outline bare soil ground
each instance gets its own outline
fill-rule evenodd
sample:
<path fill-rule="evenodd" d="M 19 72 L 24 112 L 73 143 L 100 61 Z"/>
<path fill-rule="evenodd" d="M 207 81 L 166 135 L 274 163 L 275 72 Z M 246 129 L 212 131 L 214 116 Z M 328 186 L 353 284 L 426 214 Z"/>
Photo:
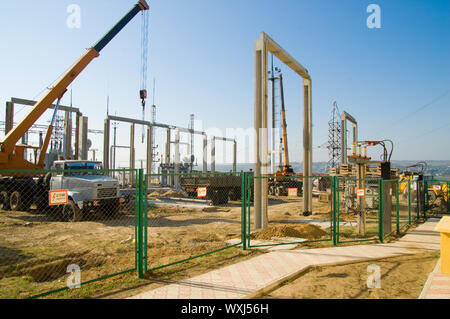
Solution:
<path fill-rule="evenodd" d="M 396 257 L 387 259 L 368 262 L 355 263 L 346 265 L 319 267 L 312 269 L 298 278 L 271 292 L 263 296 L 263 298 L 298 299 L 408 299 L 414 299 L 418 298 L 421 292 L 429 274 L 433 269 L 439 257 L 439 252 L 423 252 L 418 254 Z M 375 288 L 369 289 L 367 286 L 367 281 L 369 274 L 367 269 L 370 264 L 375 264 L 381 267 L 381 288 Z"/>
<path fill-rule="evenodd" d="M 122 211 L 120 218 L 110 219 L 92 217 L 85 221 L 68 223 L 36 211 L 23 212 L 7 211 L 0 211 L 0 298 L 24 298 L 51 290 L 65 287 L 68 276 L 67 265 L 76 264 L 81 267 L 81 281 L 86 281 L 135 268 L 135 228 L 136 220 L 133 206 L 128 209 Z M 196 208 L 191 205 L 179 206 L 150 207 L 148 212 L 147 229 L 147 269 L 151 270 L 169 264 L 227 247 L 227 239 L 239 238 L 241 233 L 241 206 L 239 202 L 230 202 L 227 206 L 200 208 Z M 302 198 L 278 197 L 270 197 L 268 213 L 269 217 L 269 227 L 274 233 L 265 236 L 298 237 L 310 239 L 329 238 L 329 225 L 325 224 L 320 227 L 308 224 L 312 222 L 331 221 L 331 204 L 318 202 L 317 198 L 313 198 L 313 216 L 304 217 Z M 169 280 L 202 273 L 223 265 L 262 252 L 244 252 L 236 247 L 211 255 L 151 272 L 151 279 L 165 278 Z M 101 295 L 110 290 L 115 291 L 136 285 L 135 272 L 98 283 L 84 286 L 84 292 L 62 293 L 60 297 L 73 296 L 83 297 Z M 356 216 L 346 216 L 347 220 L 355 220 Z M 88 286 L 101 288 L 91 290 Z M 253 226 L 253 207 L 251 221 Z M 307 223 L 298 223 L 302 220 Z"/>

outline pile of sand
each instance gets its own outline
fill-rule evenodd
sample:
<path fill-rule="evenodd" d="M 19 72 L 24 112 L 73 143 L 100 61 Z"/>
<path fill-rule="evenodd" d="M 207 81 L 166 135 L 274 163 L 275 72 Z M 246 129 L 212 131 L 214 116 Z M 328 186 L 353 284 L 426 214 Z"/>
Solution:
<path fill-rule="evenodd" d="M 179 193 L 172 190 L 170 190 L 162 194 L 162 196 L 169 197 L 177 197 L 179 198 L 184 197 L 182 193 Z"/>
<path fill-rule="evenodd" d="M 285 225 L 279 226 L 270 226 L 267 228 L 258 232 L 251 234 L 251 239 L 268 240 L 272 239 L 274 237 L 292 237 L 296 238 L 317 239 L 327 234 L 326 232 L 316 225 L 305 224 L 303 225 L 289 226 Z"/>
<path fill-rule="evenodd" d="M 151 197 L 155 197 L 160 196 L 160 193 L 156 191 L 155 191 L 151 193 L 147 196 Z"/>

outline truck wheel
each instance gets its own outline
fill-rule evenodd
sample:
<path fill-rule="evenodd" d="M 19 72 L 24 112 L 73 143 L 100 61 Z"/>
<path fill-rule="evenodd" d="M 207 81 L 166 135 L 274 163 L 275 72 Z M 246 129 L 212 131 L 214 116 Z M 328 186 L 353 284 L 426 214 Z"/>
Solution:
<path fill-rule="evenodd" d="M 69 200 L 68 203 L 63 206 L 62 212 L 62 216 L 64 220 L 64 221 L 73 222 L 77 222 L 82 220 L 82 216 L 83 214 L 81 209 L 76 204 L 73 200 Z"/>
<path fill-rule="evenodd" d="M 23 211 L 28 210 L 28 209 L 31 205 L 31 201 L 28 199 L 24 198 L 24 197 L 23 193 L 16 191 L 14 191 L 10 196 L 9 200 L 10 208 L 11 210 L 16 211 Z"/>
<path fill-rule="evenodd" d="M 0 194 L 0 210 L 2 210 L 6 211 L 10 209 L 9 202 L 9 197 L 7 192 L 5 191 L 1 191 Z"/>

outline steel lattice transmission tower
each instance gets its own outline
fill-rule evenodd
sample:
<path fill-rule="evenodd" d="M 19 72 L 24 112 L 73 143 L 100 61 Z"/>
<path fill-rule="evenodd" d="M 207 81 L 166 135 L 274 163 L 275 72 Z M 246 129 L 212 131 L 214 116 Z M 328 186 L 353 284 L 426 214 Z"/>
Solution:
<path fill-rule="evenodd" d="M 341 133 L 340 118 L 340 113 L 336 102 L 334 102 L 333 107 L 331 111 L 330 118 L 328 126 L 328 145 L 327 147 L 329 156 L 329 160 L 327 165 L 327 169 L 331 168 L 335 168 L 339 166 L 341 158 L 341 147 L 340 143 L 341 137 L 342 131 Z"/>

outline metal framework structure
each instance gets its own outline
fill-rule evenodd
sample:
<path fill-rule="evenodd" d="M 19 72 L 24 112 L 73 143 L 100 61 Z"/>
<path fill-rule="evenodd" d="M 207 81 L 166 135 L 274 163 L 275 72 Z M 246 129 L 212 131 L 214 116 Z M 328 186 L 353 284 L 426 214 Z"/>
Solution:
<path fill-rule="evenodd" d="M 334 168 L 338 167 L 341 160 L 341 126 L 338 106 L 336 102 L 334 102 L 333 107 L 331 111 L 330 119 L 328 125 L 328 144 L 327 148 L 328 150 L 329 160 L 327 164 L 327 169 Z"/>
<path fill-rule="evenodd" d="M 110 133 L 111 121 L 128 123 L 131 124 L 130 139 L 130 169 L 134 169 L 135 155 L 135 140 L 134 135 L 135 129 L 135 125 L 142 125 L 147 127 L 147 141 L 146 172 L 151 172 L 151 168 L 153 163 L 153 132 L 152 128 L 157 127 L 167 129 L 166 152 L 166 157 L 165 162 L 167 165 L 170 161 L 171 147 L 171 131 L 175 130 L 175 139 L 174 143 L 175 149 L 175 174 L 180 163 L 179 152 L 180 139 L 179 134 L 180 132 L 203 136 L 203 172 L 207 173 L 207 136 L 205 132 L 161 123 L 151 122 L 128 118 L 110 115 L 105 119 L 104 136 L 103 161 L 105 169 L 109 169 L 110 157 Z M 213 136 L 212 140 L 217 140 L 230 141 L 234 143 L 234 152 L 233 156 L 234 160 L 233 165 L 233 171 L 236 172 L 236 156 L 237 147 L 235 139 L 231 139 Z M 215 147 L 212 147 L 211 154 L 212 163 L 210 164 L 213 172 L 215 169 Z M 134 182 L 132 178 L 130 182 Z"/>
<path fill-rule="evenodd" d="M 64 123 L 64 137 L 63 153 L 66 158 L 73 156 L 76 159 L 87 159 L 87 134 L 88 130 L 87 123 L 87 117 L 83 116 L 79 109 L 67 106 L 59 105 L 58 110 L 65 112 Z M 14 113 L 15 105 L 33 106 L 38 102 L 30 100 L 12 97 L 10 101 L 6 102 L 5 123 L 5 136 L 11 131 L 14 126 Z M 75 149 L 72 155 L 72 118 L 71 114 L 75 114 Z M 49 110 L 54 110 L 56 105 L 53 104 L 48 107 Z M 40 125 L 34 124 L 31 128 L 40 128 Z M 46 131 L 49 126 L 45 126 Z"/>
<path fill-rule="evenodd" d="M 255 105 L 254 109 L 255 113 L 254 123 L 255 133 L 255 177 L 267 175 L 269 167 L 270 159 L 268 144 L 268 53 L 269 51 L 301 77 L 303 82 L 303 176 L 312 176 L 312 80 L 307 70 L 286 51 L 265 33 L 261 31 L 260 38 L 255 41 Z M 268 222 L 268 180 L 265 178 L 255 178 L 254 187 L 255 228 L 263 228 L 267 226 Z M 305 214 L 310 214 L 312 210 L 312 178 L 306 178 L 303 183 L 304 211 Z"/>

